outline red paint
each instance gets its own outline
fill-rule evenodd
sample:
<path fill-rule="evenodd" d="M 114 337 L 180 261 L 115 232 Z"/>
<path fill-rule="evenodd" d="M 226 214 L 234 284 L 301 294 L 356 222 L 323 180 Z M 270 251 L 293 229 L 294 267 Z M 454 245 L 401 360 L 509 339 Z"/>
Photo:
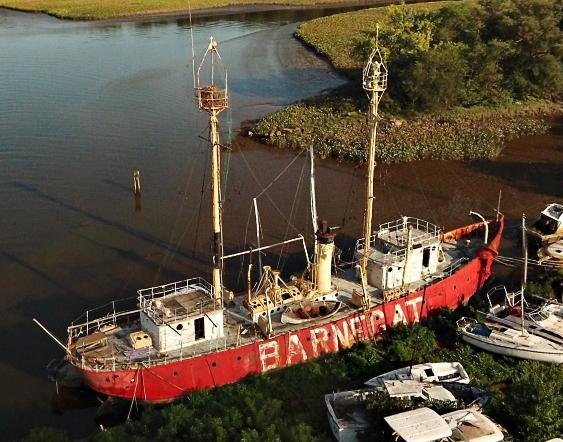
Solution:
<path fill-rule="evenodd" d="M 307 361 L 327 352 L 334 352 L 351 346 L 360 341 L 373 338 L 386 328 L 401 323 L 412 324 L 427 317 L 429 313 L 445 307 L 453 309 L 467 303 L 471 296 L 479 290 L 491 274 L 491 266 L 498 250 L 505 221 L 500 217 L 496 235 L 487 247 L 482 248 L 474 259 L 464 265 L 451 276 L 406 297 L 377 306 L 365 311 L 356 311 L 346 317 L 321 326 L 317 325 L 238 347 L 153 367 L 110 371 L 97 371 L 80 367 L 78 361 L 73 361 L 82 373 L 86 382 L 93 390 L 111 396 L 154 402 L 166 402 L 171 401 L 191 391 L 219 386 L 235 382 L 251 374 L 256 374 Z M 477 223 L 444 234 L 444 238 L 460 239 L 482 226 Z"/>

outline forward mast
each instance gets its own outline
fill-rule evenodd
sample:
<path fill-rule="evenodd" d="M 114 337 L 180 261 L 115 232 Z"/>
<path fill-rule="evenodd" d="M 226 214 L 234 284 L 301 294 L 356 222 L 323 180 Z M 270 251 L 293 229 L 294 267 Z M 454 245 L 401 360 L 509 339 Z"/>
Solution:
<path fill-rule="evenodd" d="M 377 34 L 375 47 L 373 50 L 363 71 L 363 80 L 362 84 L 363 88 L 370 100 L 369 107 L 370 145 L 369 146 L 367 179 L 366 202 L 366 206 L 364 220 L 364 229 L 363 234 L 365 242 L 365 246 L 363 255 L 360 261 L 360 275 L 364 289 L 364 307 L 369 308 L 369 298 L 366 293 L 367 281 L 367 268 L 370 252 L 370 240 L 372 233 L 372 223 L 373 211 L 374 189 L 375 152 L 378 118 L 378 107 L 382 97 L 387 87 L 387 69 L 383 61 L 378 45 L 378 36 Z"/>
<path fill-rule="evenodd" d="M 196 79 L 195 93 L 199 110 L 207 112 L 209 116 L 210 139 L 211 145 L 211 175 L 213 242 L 213 268 L 212 281 L 215 304 L 222 305 L 223 284 L 222 279 L 222 258 L 223 252 L 222 231 L 221 196 L 220 141 L 218 115 L 228 107 L 227 71 L 221 67 L 221 57 L 218 50 L 218 44 L 214 38 L 210 36 L 210 42 L 197 70 Z M 218 68 L 224 72 L 224 78 L 216 79 Z M 201 82 L 201 76 L 205 73 L 209 75 L 208 81 Z"/>

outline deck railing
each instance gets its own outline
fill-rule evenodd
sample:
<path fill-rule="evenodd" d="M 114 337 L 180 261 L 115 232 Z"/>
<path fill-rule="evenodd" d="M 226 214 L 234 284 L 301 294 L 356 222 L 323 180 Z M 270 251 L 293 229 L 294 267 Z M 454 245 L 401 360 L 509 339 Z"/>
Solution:
<path fill-rule="evenodd" d="M 210 299 L 213 299 L 213 289 L 210 283 L 209 283 L 204 279 L 200 277 L 197 277 L 171 283 L 138 290 L 140 308 L 142 308 L 152 301 L 159 298 L 164 298 L 175 294 L 182 291 L 199 290 L 209 294 Z"/>
<path fill-rule="evenodd" d="M 139 305 L 142 311 L 148 315 L 156 324 L 164 324 L 167 318 L 176 320 L 184 318 L 195 313 L 203 313 L 205 307 L 213 303 L 213 288 L 207 281 L 199 277 L 197 277 L 164 285 L 143 289 L 138 291 L 139 297 Z M 167 308 L 161 309 L 155 306 L 155 300 L 162 299 L 180 293 L 186 293 L 191 291 L 197 291 L 208 295 L 208 297 L 203 299 L 195 305 L 193 309 L 189 310 L 184 307 L 179 307 L 171 309 Z"/>
<path fill-rule="evenodd" d="M 370 245 L 373 248 L 378 238 L 385 234 L 389 235 L 394 232 L 407 232 L 409 227 L 412 226 L 413 230 L 412 240 L 413 244 L 426 240 L 439 237 L 441 233 L 441 229 L 437 226 L 427 221 L 412 217 L 403 217 L 403 218 L 379 225 L 377 232 L 369 237 Z M 389 251 L 389 255 L 393 255 L 397 257 L 403 257 L 406 253 L 406 239 L 403 247 L 402 244 L 400 249 Z M 365 238 L 362 237 L 357 240 L 355 249 L 356 253 L 365 249 Z"/>
<path fill-rule="evenodd" d="M 94 330 L 98 330 L 107 325 L 114 325 L 131 320 L 135 317 L 138 318 L 139 310 L 136 297 L 132 297 L 116 301 L 112 301 L 98 307 L 86 311 L 72 322 L 67 331 L 70 338 L 76 338 L 82 335 L 86 335 Z"/>

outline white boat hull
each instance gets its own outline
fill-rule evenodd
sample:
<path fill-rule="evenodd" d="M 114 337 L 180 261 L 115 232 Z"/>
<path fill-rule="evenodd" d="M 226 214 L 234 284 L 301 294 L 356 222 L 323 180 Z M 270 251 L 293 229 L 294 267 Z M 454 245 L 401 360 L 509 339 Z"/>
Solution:
<path fill-rule="evenodd" d="M 509 343 L 494 342 L 490 340 L 470 333 L 462 329 L 462 339 L 469 344 L 489 352 L 517 358 L 560 364 L 563 363 L 563 350 L 557 351 L 550 351 L 540 350 L 533 348 L 526 348 L 519 346 L 510 345 Z"/>

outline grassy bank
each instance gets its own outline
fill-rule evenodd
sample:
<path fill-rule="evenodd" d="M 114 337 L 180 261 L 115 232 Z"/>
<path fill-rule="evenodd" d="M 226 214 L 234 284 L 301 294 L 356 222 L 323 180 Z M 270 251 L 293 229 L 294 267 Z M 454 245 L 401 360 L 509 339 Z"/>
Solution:
<path fill-rule="evenodd" d="M 558 113 L 563 116 L 562 106 L 546 103 L 537 103 L 494 109 L 481 108 L 465 109 L 410 118 L 395 118 L 383 116 L 378 126 L 377 161 L 386 163 L 428 159 L 461 160 L 490 159 L 498 155 L 507 141 L 523 135 L 544 133 L 550 128 L 546 117 Z M 338 95 L 326 95 L 289 106 L 262 119 L 253 129 L 253 134 L 264 142 L 279 148 L 305 149 L 313 145 L 317 156 L 353 162 L 365 162 L 367 157 L 368 129 L 365 110 L 358 106 L 358 101 Z"/>
<path fill-rule="evenodd" d="M 320 156 L 355 162 L 365 161 L 368 133 L 365 111 L 367 101 L 361 89 L 361 70 L 373 46 L 376 28 L 379 22 L 379 44 L 389 70 L 389 84 L 381 104 L 383 118 L 379 125 L 377 154 L 379 162 L 395 162 L 425 159 L 466 160 L 495 158 L 508 140 L 524 135 L 543 133 L 548 130 L 549 116 L 562 115 L 563 68 L 559 57 L 561 34 L 558 23 L 563 17 L 563 8 L 554 0 L 531 0 L 532 5 L 511 0 L 466 0 L 383 7 L 323 17 L 300 25 L 295 36 L 327 58 L 336 69 L 350 76 L 349 84 L 329 94 L 292 105 L 261 120 L 251 131 L 258 137 L 273 146 L 303 149 L 313 145 Z M 530 49 L 540 46 L 542 50 L 540 55 Z"/>
<path fill-rule="evenodd" d="M 6 7 L 22 11 L 46 13 L 59 18 L 82 20 L 92 20 L 109 19 L 123 17 L 180 13 L 187 13 L 189 6 L 194 10 L 234 6 L 276 5 L 293 6 L 308 6 L 351 3 L 359 3 L 355 0 L 225 0 L 192 0 L 188 3 L 184 0 L 0 0 L 0 7 Z M 390 1 L 381 1 L 382 5 Z M 373 4 L 380 3 L 374 0 Z"/>
<path fill-rule="evenodd" d="M 354 71 L 363 67 L 364 61 L 359 58 L 355 52 L 355 48 L 366 39 L 366 36 L 376 31 L 376 26 L 385 27 L 389 19 L 390 6 L 363 10 L 317 18 L 300 25 L 296 31 L 295 36 L 318 53 L 328 59 L 337 70 L 344 72 Z M 454 3 L 456 0 L 450 1 L 440 1 L 429 3 L 420 3 L 410 6 L 415 10 L 421 12 L 435 11 L 446 5 Z"/>

